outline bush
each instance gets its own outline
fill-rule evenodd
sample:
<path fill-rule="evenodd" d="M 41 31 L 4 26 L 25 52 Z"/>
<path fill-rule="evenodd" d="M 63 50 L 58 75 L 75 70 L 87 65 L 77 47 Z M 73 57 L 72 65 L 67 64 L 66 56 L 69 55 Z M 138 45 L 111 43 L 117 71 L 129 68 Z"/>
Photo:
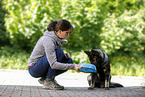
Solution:
<path fill-rule="evenodd" d="M 57 1 L 46 0 L 40 1 L 38 0 L 28 1 L 24 3 L 23 4 L 23 0 L 15 1 L 13 3 L 13 0 L 9 0 L 6 7 L 9 12 L 9 16 L 6 20 L 7 30 L 10 35 L 11 44 L 16 46 L 17 47 L 25 49 L 26 48 L 33 48 L 38 39 L 40 38 L 45 30 L 46 27 L 51 20 L 56 20 L 64 18 L 65 19 L 69 20 L 75 27 L 75 32 L 73 35 L 69 36 L 71 37 L 67 40 L 72 41 L 67 44 L 68 48 L 79 48 L 79 49 L 84 47 L 88 48 L 92 47 L 94 48 L 98 46 L 99 44 L 99 39 L 100 38 L 96 39 L 101 31 L 102 24 L 104 13 L 102 15 L 103 10 L 100 10 L 101 6 L 96 6 L 99 5 L 95 0 L 90 1 L 88 0 L 81 1 L 73 0 L 65 0 L 61 1 L 57 0 Z M 92 45 L 92 41 L 96 43 L 96 45 Z M 94 32 L 97 30 L 99 32 Z M 84 44 L 81 43 L 84 42 Z"/>
<path fill-rule="evenodd" d="M 144 23 L 143 12 L 144 14 L 144 1 L 140 0 L 134 0 L 136 1 L 128 0 L 123 1 L 121 0 L 94 0 L 85 0 L 81 1 L 75 0 L 59 0 L 55 1 L 51 0 L 36 0 L 30 1 L 26 0 L 22 0 L 16 1 L 10 0 L 5 2 L 6 6 L 5 8 L 10 12 L 6 19 L 7 32 L 10 34 L 10 38 L 11 44 L 19 48 L 27 49 L 31 51 L 37 41 L 42 35 L 46 28 L 46 27 L 51 20 L 56 20 L 64 18 L 70 21 L 75 27 L 75 31 L 68 39 L 69 42 L 65 45 L 68 49 L 72 49 L 83 50 L 95 48 L 100 48 L 104 50 L 109 54 L 113 53 L 120 49 L 133 52 L 132 49 L 128 49 L 133 46 L 140 49 L 137 51 L 142 51 L 144 47 L 143 46 L 144 43 L 141 37 L 140 31 L 143 31 Z M 129 41 L 133 41 L 129 45 L 124 43 Z M 134 33 L 139 33 L 140 35 L 136 37 L 133 36 L 137 35 Z M 128 19 L 130 20 L 126 20 L 126 16 Z M 141 10 L 138 12 L 139 8 Z M 141 41 L 141 43 L 137 42 Z"/>
<path fill-rule="evenodd" d="M 9 41 L 8 40 L 6 33 L 5 20 L 5 15 L 7 12 L 4 7 L 3 4 L 3 0 L 0 0 L 0 44 L 1 46 L 7 44 L 8 44 Z"/>
<path fill-rule="evenodd" d="M 120 17 L 116 17 L 114 14 L 110 15 L 109 14 L 109 18 L 106 18 L 104 23 L 104 27 L 102 29 L 103 33 L 100 34 L 100 37 L 102 37 L 101 45 L 101 49 L 108 53 L 109 54 L 117 52 L 118 50 L 122 50 L 124 52 L 129 52 L 129 54 L 137 55 L 143 53 L 145 49 L 145 41 L 143 37 L 145 37 L 145 20 L 144 18 L 145 12 L 144 8 L 142 8 L 136 13 L 132 12 L 131 10 L 129 11 L 125 11 Z"/>

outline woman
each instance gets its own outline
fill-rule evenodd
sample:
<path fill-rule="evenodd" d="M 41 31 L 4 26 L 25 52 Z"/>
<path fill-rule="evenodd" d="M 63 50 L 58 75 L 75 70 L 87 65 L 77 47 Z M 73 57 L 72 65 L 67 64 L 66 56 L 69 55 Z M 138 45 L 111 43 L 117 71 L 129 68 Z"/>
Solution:
<path fill-rule="evenodd" d="M 61 50 L 61 45 L 66 42 L 66 37 L 73 33 L 73 26 L 67 20 L 63 19 L 56 21 L 51 21 L 51 23 L 47 26 L 47 30 L 45 31 L 43 36 L 39 39 L 34 48 L 31 54 L 28 65 L 28 68 L 30 75 L 36 78 L 41 77 L 38 81 L 39 81 L 39 83 L 43 84 L 44 87 L 42 88 L 51 89 L 57 89 L 61 90 L 65 88 L 56 82 L 55 77 L 56 76 L 68 70 L 69 69 L 74 69 L 77 71 L 81 69 L 82 68 L 78 65 L 73 63 L 72 59 L 71 59 L 69 54 L 64 54 L 62 48 Z"/>

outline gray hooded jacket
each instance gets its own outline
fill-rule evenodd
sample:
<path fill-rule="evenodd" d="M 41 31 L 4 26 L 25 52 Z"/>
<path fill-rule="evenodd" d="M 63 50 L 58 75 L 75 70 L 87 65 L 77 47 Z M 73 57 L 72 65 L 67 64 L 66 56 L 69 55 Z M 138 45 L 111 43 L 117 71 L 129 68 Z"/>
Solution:
<path fill-rule="evenodd" d="M 56 54 L 55 49 L 61 48 L 61 46 L 63 43 L 62 39 L 58 38 L 54 31 L 47 31 L 49 30 L 45 31 L 43 36 L 39 39 L 34 48 L 32 52 L 29 60 L 28 65 L 30 67 L 37 63 L 37 61 L 41 58 L 46 55 L 47 57 L 47 59 L 52 69 L 66 70 L 71 69 L 75 69 L 75 64 L 70 64 L 57 62 Z"/>

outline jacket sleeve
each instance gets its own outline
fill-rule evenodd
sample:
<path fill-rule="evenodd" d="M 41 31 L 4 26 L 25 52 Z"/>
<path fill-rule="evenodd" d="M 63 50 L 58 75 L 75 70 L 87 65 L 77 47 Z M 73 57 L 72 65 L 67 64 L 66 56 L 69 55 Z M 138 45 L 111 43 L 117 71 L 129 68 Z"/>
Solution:
<path fill-rule="evenodd" d="M 75 69 L 75 64 L 70 64 L 57 62 L 57 59 L 55 49 L 56 49 L 55 44 L 52 40 L 51 38 L 47 37 L 48 38 L 44 38 L 43 43 L 43 44 L 47 58 L 48 61 L 52 69 L 66 70 L 71 69 Z"/>

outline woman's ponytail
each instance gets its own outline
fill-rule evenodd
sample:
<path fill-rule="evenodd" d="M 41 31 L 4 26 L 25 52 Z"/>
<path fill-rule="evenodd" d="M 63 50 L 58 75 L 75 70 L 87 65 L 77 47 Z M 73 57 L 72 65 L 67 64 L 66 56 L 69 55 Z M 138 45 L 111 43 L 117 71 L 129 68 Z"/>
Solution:
<path fill-rule="evenodd" d="M 47 30 L 50 31 L 56 31 L 56 29 L 57 21 L 55 21 L 51 20 L 51 23 L 47 26 Z"/>

